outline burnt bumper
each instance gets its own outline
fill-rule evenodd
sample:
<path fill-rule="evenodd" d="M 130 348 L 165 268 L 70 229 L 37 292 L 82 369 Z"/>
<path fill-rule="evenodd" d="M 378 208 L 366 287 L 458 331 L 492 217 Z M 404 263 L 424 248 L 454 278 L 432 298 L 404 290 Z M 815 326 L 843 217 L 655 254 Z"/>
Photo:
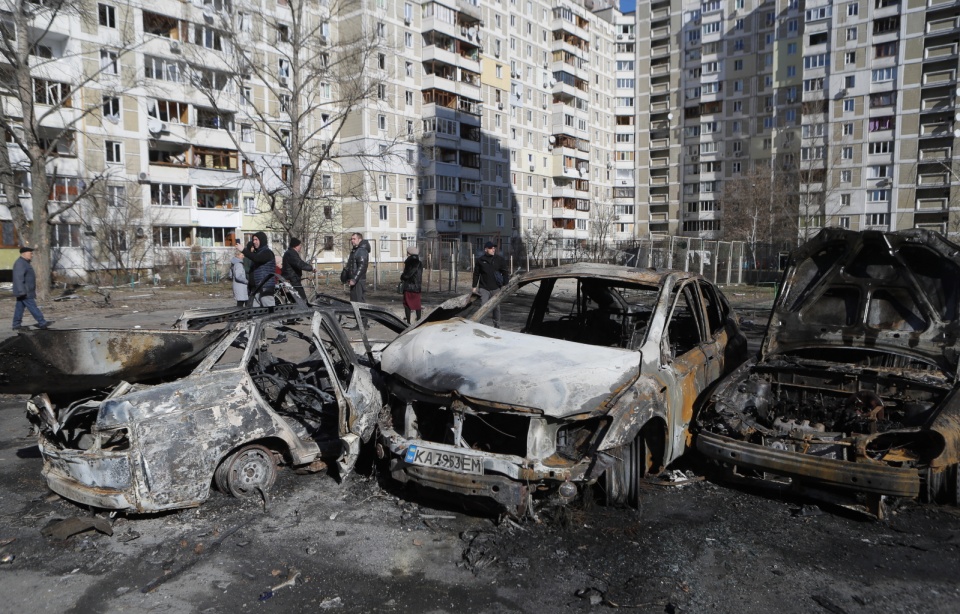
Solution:
<path fill-rule="evenodd" d="M 709 458 L 743 468 L 767 472 L 794 479 L 798 481 L 826 488 L 901 497 L 916 498 L 920 493 L 920 479 L 918 471 L 913 468 L 903 468 L 852 462 L 813 456 L 795 452 L 778 450 L 710 433 L 701 433 L 697 435 L 696 449 Z"/>
<path fill-rule="evenodd" d="M 391 463 L 391 474 L 394 479 L 404 483 L 411 481 L 421 486 L 460 494 L 465 496 L 489 498 L 515 515 L 525 508 L 528 498 L 528 491 L 525 485 L 504 476 L 461 474 L 443 470 L 408 464 L 399 459 L 394 459 Z"/>
<path fill-rule="evenodd" d="M 102 452 L 98 455 L 69 450 L 61 450 L 46 446 L 41 439 L 40 448 L 44 461 L 42 474 L 51 490 L 67 499 L 81 504 L 104 509 L 134 511 L 139 511 L 135 494 L 135 483 L 129 457 L 125 454 L 108 454 Z"/>

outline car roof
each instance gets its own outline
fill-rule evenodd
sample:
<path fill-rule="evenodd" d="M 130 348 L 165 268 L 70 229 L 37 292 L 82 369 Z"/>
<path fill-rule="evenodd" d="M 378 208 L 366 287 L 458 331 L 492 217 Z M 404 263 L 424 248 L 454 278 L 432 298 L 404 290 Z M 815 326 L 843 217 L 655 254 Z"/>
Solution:
<path fill-rule="evenodd" d="M 573 277 L 590 277 L 619 281 L 655 285 L 660 285 L 665 278 L 672 277 L 678 280 L 696 279 L 701 278 L 699 274 L 669 269 L 633 268 L 618 265 L 580 262 L 547 268 L 534 270 L 521 274 L 520 279 L 525 282 L 543 279 Z"/>

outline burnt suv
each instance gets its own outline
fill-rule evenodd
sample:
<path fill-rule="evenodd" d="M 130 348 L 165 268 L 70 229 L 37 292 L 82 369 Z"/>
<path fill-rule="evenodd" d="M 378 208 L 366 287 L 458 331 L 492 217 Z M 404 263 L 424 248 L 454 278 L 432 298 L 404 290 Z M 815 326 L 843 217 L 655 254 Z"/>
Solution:
<path fill-rule="evenodd" d="M 696 449 L 726 466 L 728 477 L 797 490 L 807 495 L 882 516 L 885 496 L 957 503 L 960 444 L 960 405 L 957 398 L 958 339 L 958 300 L 960 296 L 960 248 L 936 233 L 917 229 L 897 232 L 825 230 L 791 255 L 759 354 L 722 381 L 696 420 Z"/>
<path fill-rule="evenodd" d="M 516 277 L 485 305 L 467 295 L 442 306 L 425 323 L 405 332 L 384 349 L 380 362 L 388 385 L 388 404 L 381 416 L 378 454 L 390 460 L 391 475 L 400 481 L 489 501 L 519 516 L 538 499 L 572 500 L 585 485 L 599 481 L 609 501 L 637 504 L 641 478 L 678 458 L 687 447 L 694 404 L 716 379 L 746 359 L 746 342 L 723 295 L 711 283 L 693 273 L 630 269 L 613 265 L 577 264 L 530 272 Z M 497 306 L 501 309 L 502 330 L 483 323 Z"/>

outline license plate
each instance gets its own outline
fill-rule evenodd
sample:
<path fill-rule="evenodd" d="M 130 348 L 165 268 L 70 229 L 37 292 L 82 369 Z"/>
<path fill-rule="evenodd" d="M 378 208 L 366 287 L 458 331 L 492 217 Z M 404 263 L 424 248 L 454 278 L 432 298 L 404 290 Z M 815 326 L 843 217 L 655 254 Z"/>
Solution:
<path fill-rule="evenodd" d="M 483 462 L 481 458 L 452 452 L 434 450 L 413 445 L 408 448 L 404 459 L 406 463 L 443 469 L 461 473 L 480 475 L 483 473 Z"/>

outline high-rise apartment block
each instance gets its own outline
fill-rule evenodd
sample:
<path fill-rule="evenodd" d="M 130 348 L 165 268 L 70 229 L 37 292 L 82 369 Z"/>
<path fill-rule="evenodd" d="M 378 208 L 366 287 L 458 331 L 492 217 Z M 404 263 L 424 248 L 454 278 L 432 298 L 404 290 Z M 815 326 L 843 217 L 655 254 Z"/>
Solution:
<path fill-rule="evenodd" d="M 189 248 L 223 254 L 247 233 L 269 228 L 276 243 L 300 233 L 320 262 L 340 262 L 351 231 L 372 239 L 381 262 L 401 262 L 406 244 L 429 237 L 477 246 L 488 240 L 574 257 L 586 244 L 677 234 L 735 240 L 732 220 L 750 187 L 769 203 L 768 228 L 800 237 L 826 224 L 854 229 L 926 227 L 960 232 L 960 175 L 954 161 L 960 5 L 956 0 L 708 0 L 652 0 L 624 15 L 613 1 L 592 0 L 74 0 L 42 28 L 47 3 L 11 0 L 0 15 L 8 51 L 0 60 L 7 133 L 7 163 L 26 210 L 38 197 L 30 176 L 45 167 L 49 184 L 52 240 L 58 267 L 74 274 L 118 267 L 118 254 L 138 254 L 128 268 L 147 268 Z M 26 54 L 36 119 L 22 112 L 25 94 L 12 58 Z M 18 244 L 10 209 L 0 206 L 3 248 Z M 24 151 L 23 132 L 32 130 L 39 166 Z M 789 225 L 772 215 L 775 208 L 792 211 Z"/>

